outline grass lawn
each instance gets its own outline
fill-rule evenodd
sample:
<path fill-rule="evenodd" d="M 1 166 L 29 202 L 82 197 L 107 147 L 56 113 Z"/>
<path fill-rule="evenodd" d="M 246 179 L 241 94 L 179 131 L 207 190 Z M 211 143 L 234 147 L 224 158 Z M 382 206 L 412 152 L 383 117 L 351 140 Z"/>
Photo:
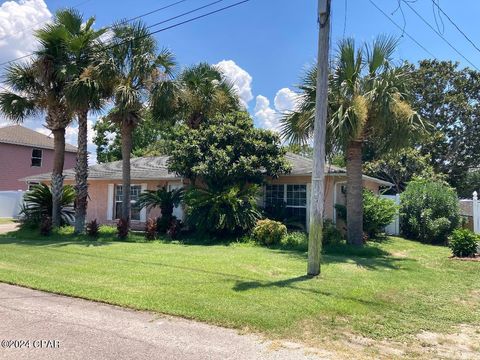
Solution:
<path fill-rule="evenodd" d="M 106 235 L 97 242 L 75 237 L 66 231 L 50 238 L 43 238 L 28 231 L 22 231 L 0 236 L 0 281 L 131 307 L 191 318 L 225 326 L 260 331 L 272 337 L 291 338 L 306 341 L 313 338 L 328 339 L 347 332 L 370 338 L 406 341 L 423 330 L 439 332 L 451 332 L 456 324 L 480 324 L 480 262 L 468 262 L 449 259 L 449 249 L 421 244 L 398 238 L 391 238 L 380 243 L 370 243 L 361 250 L 341 245 L 327 250 L 323 258 L 322 276 L 312 279 L 304 276 L 306 269 L 306 254 L 302 252 L 263 248 L 249 244 L 235 243 L 228 245 L 202 245 L 160 242 L 143 243 L 111 241 L 113 234 Z"/>

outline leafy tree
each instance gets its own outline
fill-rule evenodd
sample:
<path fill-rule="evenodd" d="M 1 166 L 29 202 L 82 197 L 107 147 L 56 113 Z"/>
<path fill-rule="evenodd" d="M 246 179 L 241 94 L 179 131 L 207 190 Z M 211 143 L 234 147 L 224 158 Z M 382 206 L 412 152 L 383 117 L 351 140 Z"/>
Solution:
<path fill-rule="evenodd" d="M 65 130 L 72 120 L 73 116 L 65 95 L 68 78 L 70 59 L 66 50 L 65 44 L 68 37 L 68 31 L 69 23 L 63 12 L 59 12 L 54 15 L 53 21 L 36 32 L 35 36 L 39 46 L 32 59 L 23 63 L 14 63 L 8 67 L 5 76 L 5 84 L 12 90 L 0 93 L 0 110 L 5 117 L 15 122 L 21 122 L 26 118 L 45 113 L 45 126 L 52 131 L 54 139 L 54 156 L 52 172 L 52 226 L 59 226 L 61 222 L 60 214 L 61 210 L 60 204 L 62 195 L 65 146 Z"/>
<path fill-rule="evenodd" d="M 365 142 L 371 138 L 379 139 L 379 143 L 383 149 L 395 149 L 405 145 L 414 135 L 423 131 L 425 127 L 421 119 L 411 106 L 410 81 L 411 70 L 405 65 L 394 66 L 392 59 L 398 41 L 388 36 L 378 36 L 371 45 L 365 45 L 357 48 L 353 39 L 340 40 L 329 83 L 329 120 L 327 126 L 327 151 L 341 150 L 346 154 L 347 182 L 347 235 L 349 244 L 363 245 L 362 166 L 362 149 Z M 283 135 L 292 141 L 299 143 L 305 142 L 312 136 L 314 121 L 316 84 L 315 79 L 316 69 L 314 68 L 307 73 L 300 86 L 299 103 L 295 110 L 283 118 Z"/>
<path fill-rule="evenodd" d="M 194 184 L 198 178 L 211 189 L 216 188 L 223 189 L 231 185 L 258 184 L 262 183 L 264 175 L 275 177 L 288 170 L 289 166 L 284 157 L 285 151 L 280 145 L 280 140 L 278 135 L 271 131 L 255 128 L 251 117 L 245 112 L 237 112 L 225 116 L 220 115 L 201 124 L 198 129 L 191 129 L 185 124 L 178 125 L 172 133 L 170 141 L 171 151 L 168 166 L 170 171 L 175 172 L 191 180 Z"/>
<path fill-rule="evenodd" d="M 304 144 L 292 143 L 285 146 L 285 151 L 289 152 L 309 158 L 313 158 L 313 147 L 308 144 Z"/>
<path fill-rule="evenodd" d="M 76 115 L 78 122 L 78 145 L 77 160 L 75 168 L 76 192 L 75 221 L 75 233 L 84 233 L 88 196 L 88 153 L 87 149 L 88 137 L 88 111 L 97 111 L 101 109 L 108 96 L 108 86 L 93 70 L 102 55 L 100 38 L 107 31 L 103 29 L 97 31 L 92 28 L 95 20 L 92 16 L 85 23 L 80 12 L 70 9 L 57 12 L 57 17 L 60 23 L 64 25 L 66 31 L 65 44 L 66 51 L 70 61 L 68 68 L 68 81 L 66 89 L 66 95 L 68 103 Z"/>
<path fill-rule="evenodd" d="M 399 193 L 403 191 L 409 181 L 416 177 L 431 179 L 442 178 L 442 176 L 435 173 L 430 161 L 430 155 L 421 155 L 420 151 L 414 148 L 406 148 L 396 152 L 388 152 L 379 159 L 364 163 L 364 170 L 365 174 L 394 183 L 394 192 Z"/>
<path fill-rule="evenodd" d="M 132 150 L 131 154 L 136 157 L 158 155 L 163 154 L 161 139 L 163 130 L 163 126 L 161 122 L 154 121 L 148 111 L 144 116 L 143 120 L 134 128 L 132 135 Z M 108 117 L 101 117 L 94 125 L 95 135 L 93 141 L 97 148 L 97 159 L 98 163 L 103 163 L 121 160 L 122 156 L 121 146 L 122 146 L 120 131 L 118 124 L 110 122 Z"/>
<path fill-rule="evenodd" d="M 423 60 L 413 72 L 412 90 L 415 94 L 414 105 L 424 119 L 433 124 L 435 131 L 424 141 L 420 143 L 422 153 L 427 154 L 431 157 L 431 162 L 436 172 L 447 174 L 449 184 L 455 187 L 462 187 L 470 169 L 480 167 L 480 158 L 477 153 L 480 146 L 480 86 L 480 72 L 468 68 L 460 69 L 459 64 L 449 61 Z"/>
<path fill-rule="evenodd" d="M 475 170 L 469 171 L 464 177 L 463 181 L 458 185 L 457 190 L 459 197 L 464 198 L 471 198 L 474 191 L 480 192 L 480 170 L 476 169 Z"/>
<path fill-rule="evenodd" d="M 130 186 L 131 182 L 130 167 L 130 161 L 133 144 L 132 140 L 134 130 L 144 117 L 146 101 L 150 98 L 155 88 L 168 81 L 171 77 L 174 65 L 173 55 L 168 50 L 162 50 L 158 55 L 156 41 L 144 24 L 140 22 L 130 24 L 120 23 L 112 27 L 113 36 L 110 45 L 107 49 L 107 58 L 104 65 L 103 77 L 110 78 L 113 86 L 112 96 L 114 105 L 107 116 L 110 121 L 117 124 L 120 129 L 121 136 L 123 193 L 122 206 L 122 218 L 128 227 L 129 222 L 131 205 L 130 200 Z"/>

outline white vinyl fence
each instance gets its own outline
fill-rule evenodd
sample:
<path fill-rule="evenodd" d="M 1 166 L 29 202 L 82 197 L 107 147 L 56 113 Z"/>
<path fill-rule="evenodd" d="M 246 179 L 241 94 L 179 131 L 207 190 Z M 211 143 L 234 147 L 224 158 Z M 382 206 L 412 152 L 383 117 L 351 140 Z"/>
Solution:
<path fill-rule="evenodd" d="M 25 191 L 0 191 L 0 218 L 17 218 L 19 214 L 21 208 L 24 192 Z"/>
<path fill-rule="evenodd" d="M 478 195 L 476 191 L 473 192 L 472 205 L 472 211 L 473 231 L 476 233 L 480 233 L 480 207 L 479 209 L 480 204 L 478 200 Z"/>
<path fill-rule="evenodd" d="M 399 213 L 397 212 L 395 216 L 394 221 L 385 228 L 385 233 L 389 235 L 400 235 L 400 222 Z M 400 194 L 395 194 L 397 195 L 381 195 L 381 198 L 386 198 L 392 200 L 398 205 L 400 204 Z"/>

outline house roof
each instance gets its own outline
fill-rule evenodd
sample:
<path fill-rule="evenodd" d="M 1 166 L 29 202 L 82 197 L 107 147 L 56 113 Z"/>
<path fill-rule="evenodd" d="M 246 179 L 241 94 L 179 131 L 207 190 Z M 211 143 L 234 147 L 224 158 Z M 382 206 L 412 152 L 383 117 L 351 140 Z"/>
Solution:
<path fill-rule="evenodd" d="M 9 125 L 11 126 L 0 127 L 0 143 L 4 143 L 25 146 L 34 147 L 44 149 L 54 149 L 54 142 L 53 137 L 48 136 L 28 128 L 24 127 L 20 125 Z M 65 148 L 65 152 L 77 152 L 77 148 L 74 146 L 66 143 Z"/>
<path fill-rule="evenodd" d="M 160 156 L 156 157 L 141 157 L 131 159 L 131 180 L 165 180 L 182 179 L 177 174 L 169 172 L 167 166 L 168 156 Z M 89 180 L 122 180 L 122 160 L 108 163 L 94 165 L 89 167 Z M 311 159 L 291 153 L 287 153 L 286 158 L 292 167 L 291 172 L 284 176 L 311 176 L 313 163 Z M 326 164 L 326 174 L 333 175 L 346 175 L 346 170 L 337 166 Z M 35 181 L 50 180 L 52 174 L 46 173 L 47 174 L 35 175 L 20 180 Z M 371 180 L 383 186 L 394 186 L 391 183 L 371 177 L 363 175 L 364 179 Z M 72 181 L 75 177 L 74 169 L 64 170 L 65 178 Z"/>

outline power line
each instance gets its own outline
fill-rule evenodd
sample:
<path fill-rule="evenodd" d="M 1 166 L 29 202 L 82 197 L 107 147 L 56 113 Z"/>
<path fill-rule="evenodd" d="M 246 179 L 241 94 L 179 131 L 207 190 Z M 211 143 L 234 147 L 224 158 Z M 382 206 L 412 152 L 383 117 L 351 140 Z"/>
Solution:
<path fill-rule="evenodd" d="M 480 71 L 480 69 L 476 66 L 458 50 L 439 32 L 427 21 L 426 21 L 424 17 L 415 10 L 415 8 L 410 5 L 408 1 L 402 0 L 419 18 L 447 44 L 452 49 L 460 56 L 477 70 Z"/>
<path fill-rule="evenodd" d="M 191 10 L 164 20 L 147 26 L 148 29 L 159 25 L 173 20 L 203 9 L 214 5 L 221 2 L 226 0 L 217 0 L 210 3 Z M 143 16 L 145 16 L 158 11 L 188 0 L 180 0 L 165 7 L 154 10 L 142 15 L 140 15 L 134 18 L 125 20 L 120 22 L 119 24 L 124 24 L 131 21 L 135 20 Z M 16 61 L 24 59 L 34 55 L 34 52 L 26 55 L 13 59 L 0 63 L 0 66 L 4 66 Z M 236 3 L 224 8 L 218 9 L 221 11 L 238 4 Z M 112 28 L 113 25 L 106 27 L 106 29 Z M 196 18 L 193 19 L 186 22 L 188 22 L 198 19 Z M 186 23 L 184 21 L 180 24 Z M 207 13 L 208 16 L 211 13 Z M 179 26 L 176 25 L 172 27 Z"/>
<path fill-rule="evenodd" d="M 478 52 L 480 52 L 480 48 L 469 38 L 466 34 L 451 18 L 440 6 L 436 0 L 432 0 L 433 5 L 446 17 L 449 21 L 463 36 Z"/>
<path fill-rule="evenodd" d="M 436 56 L 425 47 L 412 36 L 403 28 L 384 11 L 372 0 L 369 0 L 370 3 L 399 29 L 404 34 L 418 46 L 431 56 L 436 59 Z"/>

